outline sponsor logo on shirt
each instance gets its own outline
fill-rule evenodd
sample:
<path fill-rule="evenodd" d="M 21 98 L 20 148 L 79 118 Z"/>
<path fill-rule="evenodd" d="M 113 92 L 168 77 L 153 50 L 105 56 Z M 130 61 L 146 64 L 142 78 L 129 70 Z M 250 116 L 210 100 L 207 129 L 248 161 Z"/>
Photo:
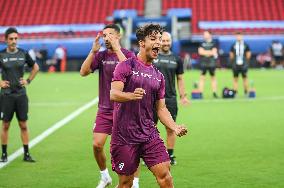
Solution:
<path fill-rule="evenodd" d="M 166 63 L 173 64 L 177 64 L 177 62 L 175 61 L 164 59 L 154 59 L 153 62 L 155 64 L 160 62 L 161 63 Z"/>
<path fill-rule="evenodd" d="M 17 61 L 19 59 L 17 58 L 9 58 L 9 61 Z"/>
<path fill-rule="evenodd" d="M 138 71 L 133 71 L 132 70 L 133 76 L 142 77 L 150 79 L 152 79 L 156 80 L 160 82 L 160 81 L 162 81 L 157 78 L 153 77 L 153 75 L 152 75 Z"/>
<path fill-rule="evenodd" d="M 26 59 L 22 58 L 18 58 L 14 57 L 12 58 L 3 58 L 3 63 L 7 63 L 9 61 L 23 61 Z"/>
<path fill-rule="evenodd" d="M 119 62 L 117 61 L 103 61 L 103 64 L 111 64 L 109 65 L 117 64 Z"/>

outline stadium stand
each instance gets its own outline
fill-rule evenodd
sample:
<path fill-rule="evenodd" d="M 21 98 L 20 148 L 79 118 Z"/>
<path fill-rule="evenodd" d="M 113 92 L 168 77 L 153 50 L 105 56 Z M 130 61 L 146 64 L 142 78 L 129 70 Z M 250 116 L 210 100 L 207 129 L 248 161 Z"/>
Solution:
<path fill-rule="evenodd" d="M 92 38 L 103 28 L 105 24 L 113 22 L 121 23 L 124 28 L 130 24 L 124 18 L 132 18 L 131 32 L 124 31 L 129 34 L 127 40 L 136 41 L 134 32 L 136 27 L 146 22 L 152 22 L 159 23 L 167 28 L 174 35 L 173 47 L 173 51 L 180 54 L 189 53 L 193 56 L 202 38 L 202 32 L 205 30 L 211 30 L 214 35 L 214 39 L 218 42 L 220 50 L 226 56 L 234 39 L 233 34 L 237 31 L 243 31 L 245 34 L 245 39 L 251 47 L 253 54 L 266 52 L 273 39 L 284 42 L 284 0 L 274 0 L 270 1 L 264 0 L 240 0 L 236 1 L 228 0 L 160 0 L 156 8 L 161 7 L 161 17 L 144 17 L 149 10 L 148 0 L 42 0 L 0 0 L 0 47 L 4 46 L 4 31 L 9 26 L 16 26 L 20 33 L 21 40 L 20 44 L 22 48 L 29 49 L 32 47 L 37 48 L 44 44 L 48 46 L 48 54 L 53 54 L 54 50 L 59 43 L 66 47 L 69 59 L 78 59 L 82 58 L 87 54 L 92 43 Z M 172 17 L 176 17 L 178 24 L 173 24 Z"/>
<path fill-rule="evenodd" d="M 109 23 L 113 20 L 110 19 L 115 9 L 132 9 L 136 10 L 139 16 L 143 15 L 144 7 L 144 0 L 139 0 L 135 1 L 129 0 L 110 0 L 106 1 L 100 0 L 50 0 L 44 0 L 40 1 L 36 0 L 0 0 L 1 7 L 0 8 L 0 26 L 30 26 L 37 25 L 34 27 L 39 27 L 43 25 L 51 25 L 90 24 L 104 24 Z M 55 32 L 51 29 L 50 31 L 42 31 L 30 33 L 31 32 L 22 33 L 22 38 L 48 38 L 79 37 L 94 36 L 94 31 L 76 31 L 72 32 L 60 31 Z"/>
<path fill-rule="evenodd" d="M 275 0 L 271 1 L 261 0 L 249 0 L 251 1 L 243 0 L 234 1 L 220 0 L 213 1 L 211 0 L 178 0 L 174 1 L 168 0 L 164 0 L 162 8 L 165 15 L 169 9 L 176 8 L 188 8 L 192 9 L 192 18 L 191 22 L 193 34 L 200 34 L 204 29 L 208 29 L 207 27 L 200 27 L 200 21 L 203 26 L 207 24 L 209 25 L 218 21 L 218 27 L 214 28 L 213 27 L 209 28 L 212 32 L 219 34 L 232 34 L 237 30 L 241 30 L 249 34 L 280 34 L 284 33 L 284 29 L 280 23 L 279 28 L 273 27 L 269 28 L 269 21 L 284 21 L 284 0 Z M 249 21 L 248 27 L 243 26 L 238 28 L 237 27 L 230 29 L 226 28 L 228 23 L 235 25 L 240 21 Z M 267 21 L 268 24 L 264 28 L 257 27 L 253 27 L 258 25 L 258 21 Z M 220 25 L 225 27 L 220 29 Z"/>

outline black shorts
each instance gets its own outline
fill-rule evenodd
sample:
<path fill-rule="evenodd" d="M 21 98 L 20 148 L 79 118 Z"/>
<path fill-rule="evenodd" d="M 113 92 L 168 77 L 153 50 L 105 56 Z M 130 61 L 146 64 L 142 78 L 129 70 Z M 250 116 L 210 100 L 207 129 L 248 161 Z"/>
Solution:
<path fill-rule="evenodd" d="M 207 71 L 209 72 L 210 76 L 215 76 L 215 73 L 216 67 L 211 67 L 201 66 L 201 75 L 206 75 Z"/>
<path fill-rule="evenodd" d="M 178 107 L 176 98 L 171 99 L 167 99 L 167 97 L 165 100 L 166 106 L 170 113 L 174 121 L 176 121 L 178 111 Z M 156 125 L 158 122 L 158 118 L 156 110 L 154 112 L 154 121 Z"/>
<path fill-rule="evenodd" d="M 10 122 L 12 119 L 15 111 L 18 121 L 26 121 L 28 118 L 28 98 L 26 94 L 18 95 L 20 94 L 9 94 L 7 95 L 1 95 L 1 111 L 0 116 L 1 120 Z"/>
<path fill-rule="evenodd" d="M 248 68 L 245 66 L 234 66 L 233 69 L 233 74 L 234 78 L 236 78 L 240 75 L 238 74 L 242 74 L 242 77 L 245 78 L 247 77 Z"/>
<path fill-rule="evenodd" d="M 274 56 L 273 58 L 277 63 L 281 63 L 279 62 L 283 61 L 283 56 Z"/>

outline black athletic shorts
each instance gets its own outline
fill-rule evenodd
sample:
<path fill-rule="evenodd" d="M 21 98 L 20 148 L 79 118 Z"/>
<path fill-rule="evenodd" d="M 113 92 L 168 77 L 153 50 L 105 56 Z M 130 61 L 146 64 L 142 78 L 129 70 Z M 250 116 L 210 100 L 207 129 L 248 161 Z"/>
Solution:
<path fill-rule="evenodd" d="M 237 65 L 233 67 L 233 75 L 236 79 L 239 75 L 240 74 L 242 74 L 242 77 L 244 78 L 248 77 L 247 76 L 248 69 L 247 66 L 239 66 Z"/>
<path fill-rule="evenodd" d="M 26 94 L 20 94 L 22 95 L 16 94 L 4 94 L 6 95 L 1 95 L 1 102 L 0 111 L 1 109 L 0 116 L 1 120 L 10 122 L 12 119 L 15 112 L 16 114 L 16 116 L 19 121 L 26 121 L 28 118 L 28 98 Z"/>
<path fill-rule="evenodd" d="M 167 97 L 165 100 L 166 106 L 170 113 L 174 121 L 176 121 L 178 111 L 178 107 L 176 98 L 168 99 Z M 154 121 L 156 125 L 158 122 L 158 118 L 156 110 L 154 112 Z"/>
<path fill-rule="evenodd" d="M 215 76 L 215 73 L 216 67 L 201 67 L 201 73 L 202 75 L 206 75 L 207 71 L 209 72 L 210 76 Z"/>
<path fill-rule="evenodd" d="M 279 62 L 283 61 L 283 56 L 273 56 L 274 60 L 278 63 L 281 63 Z"/>

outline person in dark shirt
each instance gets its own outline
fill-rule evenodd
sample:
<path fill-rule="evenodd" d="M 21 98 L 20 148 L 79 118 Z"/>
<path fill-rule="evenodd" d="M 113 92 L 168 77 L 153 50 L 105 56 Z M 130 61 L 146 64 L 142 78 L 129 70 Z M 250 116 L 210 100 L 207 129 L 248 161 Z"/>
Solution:
<path fill-rule="evenodd" d="M 183 64 L 182 60 L 171 51 L 171 47 L 172 43 L 171 34 L 167 32 L 163 32 L 162 37 L 162 43 L 161 50 L 158 56 L 158 58 L 153 61 L 153 65 L 158 68 L 158 69 L 163 75 L 165 79 L 165 99 L 166 105 L 174 120 L 176 121 L 178 109 L 177 101 L 176 84 L 176 77 L 177 79 L 177 84 L 180 97 L 181 104 L 185 105 L 189 104 L 189 99 L 188 101 L 187 95 L 185 91 L 185 86 L 183 76 L 184 71 Z M 168 128 L 166 128 L 167 132 L 167 148 L 169 156 L 170 156 L 171 164 L 174 165 L 177 163 L 175 159 L 174 153 L 174 149 L 176 138 L 176 136 L 174 132 Z M 157 114 L 155 112 L 155 122 L 157 125 L 158 119 Z"/>
<path fill-rule="evenodd" d="M 216 98 L 218 98 L 217 93 L 217 83 L 215 75 L 216 64 L 216 60 L 218 56 L 217 47 L 215 43 L 213 42 L 211 33 L 208 31 L 204 31 L 203 37 L 204 35 L 204 41 L 201 43 L 199 48 L 198 49 L 198 54 L 201 56 L 200 61 L 201 73 L 199 85 L 199 89 L 202 95 L 204 89 L 205 76 L 207 72 L 208 71 L 211 77 L 211 85 L 213 93 L 213 97 Z"/>
<path fill-rule="evenodd" d="M 0 82 L 1 92 L 1 98 L 0 115 L 2 122 L 2 134 L 1 132 L 2 151 L 1 162 L 7 162 L 8 160 L 7 148 L 8 138 L 8 132 L 12 118 L 15 112 L 18 120 L 19 125 L 21 129 L 21 136 L 23 144 L 24 152 L 24 156 L 23 160 L 27 162 L 36 162 L 30 155 L 28 146 L 29 140 L 29 134 L 27 126 L 28 112 L 28 98 L 26 92 L 26 88 L 31 82 L 35 77 L 39 69 L 38 65 L 35 63 L 27 52 L 17 47 L 18 35 L 16 28 L 8 28 L 5 33 L 5 39 L 8 47 L 0 52 L 0 67 L 2 70 L 2 78 Z M 24 75 L 25 65 L 27 65 L 31 68 L 31 72 L 28 78 L 26 79 L 23 78 Z"/>
<path fill-rule="evenodd" d="M 40 68 L 41 71 L 43 72 L 47 72 L 48 68 L 47 62 L 48 54 L 48 50 L 47 50 L 45 45 L 42 45 L 42 46 L 37 55 L 38 61 Z"/>
<path fill-rule="evenodd" d="M 283 69 L 284 65 L 284 50 L 283 46 L 281 42 L 277 40 L 273 41 L 272 42 L 272 43 L 270 47 L 270 52 L 272 59 L 271 65 L 273 68 L 276 67 L 281 67 L 281 65 Z"/>
<path fill-rule="evenodd" d="M 230 59 L 232 64 L 233 76 L 233 88 L 236 94 L 238 90 L 238 80 L 239 74 L 242 74 L 244 89 L 244 93 L 247 94 L 249 88 L 247 74 L 249 65 L 249 61 L 251 57 L 251 52 L 249 46 L 244 42 L 242 33 L 238 32 L 236 34 L 236 41 L 232 46 L 230 52 Z"/>
<path fill-rule="evenodd" d="M 111 139 L 111 153 L 113 170 L 118 174 L 119 180 L 119 187 L 131 187 L 135 172 L 139 166 L 140 158 L 142 158 L 149 169 L 155 177 L 160 187 L 164 187 L 173 188 L 173 183 L 170 171 L 170 160 L 164 144 L 160 136 L 154 121 L 154 108 L 155 106 L 159 118 L 162 123 L 174 132 L 178 136 L 186 135 L 187 129 L 185 126 L 177 125 L 172 118 L 165 104 L 165 81 L 162 73 L 157 68 L 152 65 L 153 60 L 157 58 L 161 45 L 161 39 L 163 30 L 160 25 L 152 24 L 148 24 L 137 29 L 136 34 L 139 44 L 139 51 L 138 55 L 118 64 L 115 69 L 111 85 L 110 98 L 114 103 L 112 138 Z"/>

